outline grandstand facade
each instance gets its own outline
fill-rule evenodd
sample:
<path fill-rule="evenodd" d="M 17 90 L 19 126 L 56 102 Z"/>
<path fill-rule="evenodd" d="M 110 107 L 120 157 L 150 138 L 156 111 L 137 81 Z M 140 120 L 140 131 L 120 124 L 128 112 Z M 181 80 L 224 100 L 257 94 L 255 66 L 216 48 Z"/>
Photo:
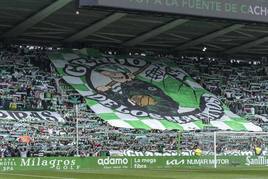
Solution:
<path fill-rule="evenodd" d="M 268 5 L 265 1 L 239 0 L 226 2 L 221 0 L 109 0 L 22 0 L 18 1 L 0 0 L 0 139 L 1 171 L 12 171 L 26 167 L 34 169 L 46 168 L 64 170 L 87 170 L 89 163 L 93 169 L 134 168 L 175 168 L 181 166 L 267 166 L 268 103 L 268 62 L 267 57 L 268 43 L 267 9 Z"/>

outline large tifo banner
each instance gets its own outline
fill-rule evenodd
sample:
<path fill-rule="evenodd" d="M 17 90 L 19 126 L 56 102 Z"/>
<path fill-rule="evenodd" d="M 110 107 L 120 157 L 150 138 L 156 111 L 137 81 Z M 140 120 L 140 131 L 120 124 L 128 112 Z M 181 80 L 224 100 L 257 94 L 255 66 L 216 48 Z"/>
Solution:
<path fill-rule="evenodd" d="M 58 157 L 26 158 L 0 158 L 0 171 L 32 170 L 85 170 L 108 169 L 167 169 L 172 168 L 195 167 L 214 167 L 215 160 L 213 156 L 195 157 L 190 157 L 91 157 L 87 158 L 67 157 Z M 264 156 L 239 156 L 227 157 L 221 156 L 216 159 L 217 167 L 229 167 L 238 166 L 245 167 L 264 166 L 262 167 L 268 166 L 268 158 Z"/>
<path fill-rule="evenodd" d="M 92 55 L 90 49 L 84 49 L 80 51 L 66 52 L 58 52 L 50 54 L 50 58 L 57 70 L 64 80 L 75 88 L 86 100 L 91 109 L 101 118 L 113 126 L 127 128 L 171 130 L 175 129 L 180 130 L 195 130 L 204 128 L 204 122 L 209 121 L 211 125 L 222 130 L 247 131 L 261 131 L 261 128 L 246 121 L 234 114 L 215 96 L 204 89 L 189 76 L 185 71 L 178 67 L 171 60 L 166 59 L 130 56 L 126 57 L 109 56 L 101 54 L 97 55 Z"/>

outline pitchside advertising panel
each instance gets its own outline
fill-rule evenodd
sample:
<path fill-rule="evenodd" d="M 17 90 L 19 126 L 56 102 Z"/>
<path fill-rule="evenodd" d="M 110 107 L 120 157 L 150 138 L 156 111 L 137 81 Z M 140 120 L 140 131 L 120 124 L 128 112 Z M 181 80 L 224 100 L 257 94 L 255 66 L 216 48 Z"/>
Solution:
<path fill-rule="evenodd" d="M 180 157 L 175 157 L 93 157 L 85 158 L 79 157 L 61 157 L 25 158 L 0 158 L 0 171 L 27 170 L 84 170 L 107 169 L 149 169 L 172 168 L 195 167 L 214 167 L 214 161 L 215 161 L 213 156 L 195 157 Z M 264 166 L 268 166 L 268 158 L 264 156 L 234 156 L 230 157 L 224 156 L 219 156 L 216 161 L 218 167 L 227 167 L 240 166 L 245 167 Z"/>
<path fill-rule="evenodd" d="M 166 13 L 170 13 L 186 15 L 204 16 L 205 17 L 221 18 L 250 21 L 263 22 L 268 22 L 268 2 L 265 0 L 80 0 L 80 7 L 91 6 L 116 8 L 134 10 L 150 11 Z"/>

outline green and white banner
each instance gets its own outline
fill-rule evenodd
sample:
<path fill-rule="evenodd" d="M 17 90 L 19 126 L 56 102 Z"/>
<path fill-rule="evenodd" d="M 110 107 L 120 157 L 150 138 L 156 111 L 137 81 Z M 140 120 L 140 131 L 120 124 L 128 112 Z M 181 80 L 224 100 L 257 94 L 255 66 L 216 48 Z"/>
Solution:
<path fill-rule="evenodd" d="M 203 121 L 210 121 L 210 125 L 218 128 L 222 130 L 245 131 L 261 131 L 261 128 L 245 120 L 234 114 L 215 96 L 204 89 L 189 76 L 185 71 L 180 68 L 169 59 L 128 56 L 124 57 L 92 53 L 91 49 L 84 49 L 80 51 L 62 52 L 56 52 L 49 55 L 58 72 L 63 78 L 68 83 L 78 91 L 86 100 L 91 109 L 101 118 L 113 126 L 125 128 L 153 129 L 168 130 L 194 130 L 201 129 L 205 126 Z"/>
<path fill-rule="evenodd" d="M 61 115 L 56 112 L 46 111 L 10 111 L 0 110 L 0 120 L 17 120 L 21 122 L 24 121 L 50 121 L 64 123 L 65 121 L 61 116 Z"/>

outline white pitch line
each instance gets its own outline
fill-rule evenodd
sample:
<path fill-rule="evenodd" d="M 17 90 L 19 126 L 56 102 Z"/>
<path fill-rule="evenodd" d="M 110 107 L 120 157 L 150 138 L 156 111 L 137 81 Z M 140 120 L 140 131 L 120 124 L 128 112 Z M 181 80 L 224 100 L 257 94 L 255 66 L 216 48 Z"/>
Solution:
<path fill-rule="evenodd" d="M 32 175 L 22 174 L 18 174 L 4 173 L 0 173 L 0 175 L 4 175 L 17 176 L 32 177 L 40 178 L 55 179 L 75 179 L 77 178 L 73 178 L 59 177 L 48 176 L 36 175 Z"/>

